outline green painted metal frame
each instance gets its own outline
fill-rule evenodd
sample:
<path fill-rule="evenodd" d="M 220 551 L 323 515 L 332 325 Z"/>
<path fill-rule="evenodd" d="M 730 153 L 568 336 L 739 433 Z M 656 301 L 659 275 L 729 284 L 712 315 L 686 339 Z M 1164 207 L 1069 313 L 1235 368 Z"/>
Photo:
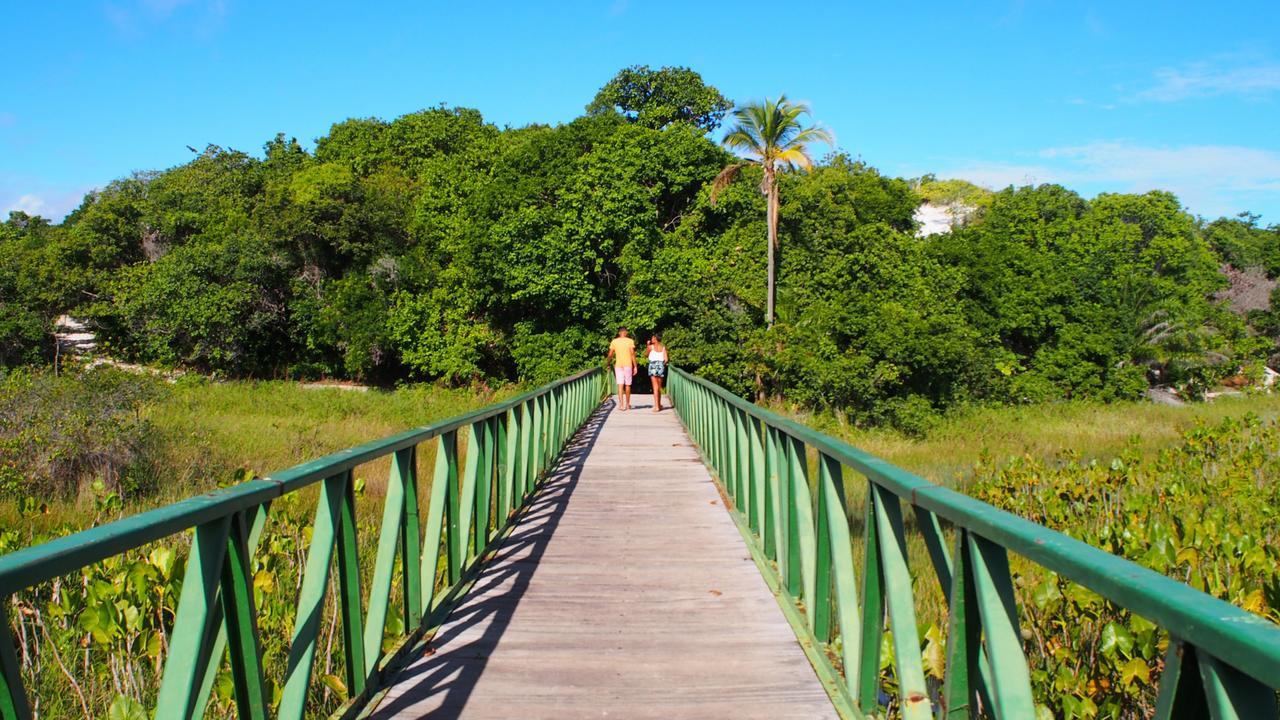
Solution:
<path fill-rule="evenodd" d="M 239 718 L 268 718 L 271 709 L 265 686 L 253 591 L 252 559 L 266 524 L 273 499 L 318 484 L 320 488 L 300 589 L 281 702 L 274 717 L 302 719 L 313 683 L 313 669 L 327 593 L 335 583 L 345 663 L 343 673 L 350 698 L 337 715 L 351 717 L 381 689 L 391 669 L 470 585 L 490 544 L 505 533 L 564 447 L 609 391 L 603 372 L 595 367 L 478 411 L 333 454 L 274 474 L 5 555 L 0 564 L 0 719 L 23 720 L 32 716 L 5 613 L 12 595 L 102 560 L 191 529 L 193 538 L 157 701 L 156 718 L 203 718 L 216 672 L 225 658 L 230 664 Z M 361 590 L 353 468 L 388 455 L 391 465 L 368 595 Z M 417 447 L 432 440 L 438 445 L 427 507 L 418 504 Z M 406 633 L 389 653 L 382 650 L 387 617 L 398 584 Z M 459 453 L 458 433 L 466 438 L 465 456 Z M 402 582 L 393 583 L 398 557 Z M 336 555 L 337 583 L 330 581 Z"/>
<path fill-rule="evenodd" d="M 672 367 L 668 390 L 680 417 L 732 504 L 732 515 L 840 714 L 850 718 L 882 714 L 881 651 L 885 628 L 892 630 L 898 713 L 905 718 L 992 716 L 1004 720 L 1036 716 L 1008 558 L 1014 552 L 1169 630 L 1171 636 L 1156 718 L 1277 718 L 1276 690 L 1280 688 L 1280 626 L 1141 566 L 918 477 L 854 447 L 757 406 L 704 379 Z M 946 678 L 933 697 L 925 682 L 906 547 L 903 503 L 912 507 L 935 573 L 950 607 Z M 846 499 L 859 489 L 865 493 L 864 566 L 854 567 L 851 524 Z M 817 451 L 817 478 L 808 478 L 808 449 Z M 952 527 L 955 545 L 949 552 L 941 521 Z"/>

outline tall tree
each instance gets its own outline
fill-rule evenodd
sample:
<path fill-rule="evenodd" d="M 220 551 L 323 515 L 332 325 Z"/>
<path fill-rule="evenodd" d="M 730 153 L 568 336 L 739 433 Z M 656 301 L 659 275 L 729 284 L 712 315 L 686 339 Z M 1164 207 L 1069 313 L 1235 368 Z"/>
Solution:
<path fill-rule="evenodd" d="M 688 123 L 708 133 L 718 127 L 724 115 L 733 105 L 715 87 L 705 84 L 698 73 L 686 67 L 665 67 L 654 71 L 644 64 L 623 69 L 599 91 L 586 110 L 593 116 L 618 110 L 628 121 L 650 128 L 659 130 L 678 122 Z"/>
<path fill-rule="evenodd" d="M 814 165 L 807 146 L 817 141 L 834 146 L 833 134 L 818 124 L 808 127 L 802 126 L 801 115 L 811 114 L 807 103 L 789 101 L 784 94 L 776 99 L 745 105 L 734 112 L 736 123 L 722 141 L 726 148 L 746 156 L 744 160 L 729 165 L 722 170 L 712 184 L 712 200 L 737 177 L 743 167 L 749 164 L 759 164 L 764 171 L 760 190 L 767 198 L 768 263 L 766 322 L 771 328 L 774 320 L 777 235 L 779 202 L 777 176 L 780 171 L 809 170 Z"/>

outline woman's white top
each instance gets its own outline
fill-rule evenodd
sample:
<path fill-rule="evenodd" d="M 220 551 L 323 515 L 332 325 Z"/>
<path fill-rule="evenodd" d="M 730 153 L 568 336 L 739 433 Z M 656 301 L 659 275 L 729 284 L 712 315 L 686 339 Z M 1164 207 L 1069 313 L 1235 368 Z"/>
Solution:
<path fill-rule="evenodd" d="M 665 348 L 663 350 L 651 349 L 649 350 L 648 359 L 650 362 L 657 361 L 665 362 L 667 358 L 667 354 Z"/>

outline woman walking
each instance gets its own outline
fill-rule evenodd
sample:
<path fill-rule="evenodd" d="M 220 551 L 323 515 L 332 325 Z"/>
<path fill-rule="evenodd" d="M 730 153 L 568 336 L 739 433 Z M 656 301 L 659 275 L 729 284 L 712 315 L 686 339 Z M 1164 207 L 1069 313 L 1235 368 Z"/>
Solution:
<path fill-rule="evenodd" d="M 662 389 L 668 366 L 668 351 L 666 346 L 661 342 L 659 334 L 655 332 L 649 339 L 647 343 L 647 351 L 648 371 L 652 385 L 654 412 L 660 412 L 662 408 Z"/>

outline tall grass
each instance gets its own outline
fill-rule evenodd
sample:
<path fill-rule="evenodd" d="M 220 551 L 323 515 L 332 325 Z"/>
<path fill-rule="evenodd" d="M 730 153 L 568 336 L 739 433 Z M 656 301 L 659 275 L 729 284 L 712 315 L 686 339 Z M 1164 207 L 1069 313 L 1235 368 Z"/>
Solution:
<path fill-rule="evenodd" d="M 89 467 L 68 493 L 51 493 L 34 482 L 0 498 L 0 526 L 19 528 L 32 539 L 72 527 L 83 527 L 180 500 L 218 487 L 278 471 L 307 460 L 482 407 L 515 393 L 514 386 L 453 389 L 416 384 L 391 390 L 352 391 L 347 389 L 315 387 L 288 381 L 213 382 L 204 380 L 185 380 L 171 386 L 160 385 L 138 411 L 146 425 L 146 436 L 123 473 L 124 490 Z M 383 459 L 358 468 L 370 495 L 381 499 L 389 461 Z M 95 481 L 106 479 L 109 489 L 119 489 L 120 501 L 104 512 L 99 491 L 91 489 Z M 19 513 L 19 504 L 38 498 L 45 511 Z"/>
<path fill-rule="evenodd" d="M 444 389 L 428 386 L 364 392 L 309 387 L 289 382 L 190 382 L 160 387 L 128 414 L 144 438 L 117 477 L 103 477 L 90 466 L 76 479 L 81 492 L 46 495 L 36 491 L 43 484 L 34 480 L 28 492 L 9 492 L 0 501 L 0 553 L 276 470 L 335 451 L 476 409 L 513 392 L 514 388 Z M 37 717 L 145 717 L 154 703 L 164 656 L 164 639 L 171 626 L 191 533 L 181 533 L 10 597 L 9 616 L 15 618 L 24 678 L 36 705 Z M 296 599 L 318 488 L 297 491 L 274 502 L 253 570 L 269 692 L 277 700 Z M 368 589 L 378 537 L 389 458 L 355 468 L 361 586 Z M 333 576 L 323 615 L 323 652 L 317 659 L 308 712 L 323 714 L 343 699 L 345 691 L 333 676 L 344 660 L 334 640 L 337 622 Z M 232 711 L 230 678 L 223 663 L 207 717 L 227 717 Z M 419 504 L 425 508 L 435 445 L 429 441 L 419 448 Z M 59 387 L 58 397 L 77 402 L 75 378 L 34 378 Z M 396 623 L 398 599 L 393 605 L 387 634 L 397 636 L 405 629 Z M 173 568 L 157 575 L 156 567 Z"/>
<path fill-rule="evenodd" d="M 1086 402 L 1060 402 L 1021 406 L 960 409 L 937 422 L 923 438 L 912 437 L 893 430 L 859 428 L 844 422 L 834 413 L 806 412 L 782 408 L 795 419 L 938 483 L 963 489 L 972 478 L 975 465 L 982 458 L 999 464 L 1025 456 L 1051 460 L 1070 450 L 1083 460 L 1109 460 L 1130 449 L 1147 458 L 1180 442 L 1184 432 L 1200 424 L 1213 424 L 1251 412 L 1265 420 L 1280 417 L 1280 394 L 1244 394 L 1221 397 L 1213 402 L 1174 407 L 1139 401 L 1106 404 Z"/>

